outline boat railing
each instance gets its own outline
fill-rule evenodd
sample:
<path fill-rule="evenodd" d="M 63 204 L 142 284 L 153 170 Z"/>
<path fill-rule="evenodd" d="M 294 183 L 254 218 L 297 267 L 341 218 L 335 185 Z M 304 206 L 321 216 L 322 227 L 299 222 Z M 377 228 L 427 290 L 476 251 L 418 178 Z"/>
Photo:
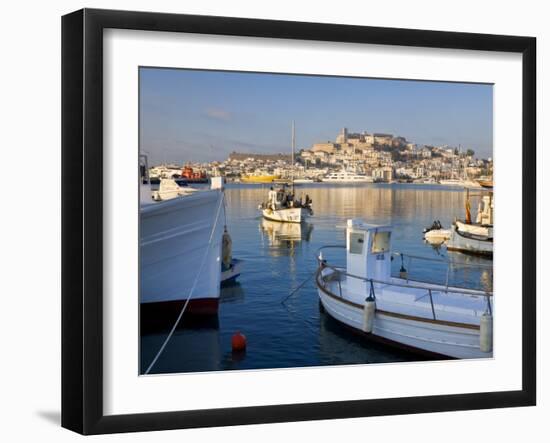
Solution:
<path fill-rule="evenodd" d="M 328 265 L 324 259 L 320 263 L 319 271 L 317 279 L 321 278 L 322 284 L 325 291 L 330 291 L 326 284 L 330 281 L 337 281 L 339 293 L 339 298 L 344 299 L 341 286 L 342 276 L 349 278 L 358 279 L 369 284 L 369 296 L 376 300 L 376 289 L 375 284 L 387 286 L 410 288 L 425 290 L 430 302 L 431 312 L 433 320 L 438 320 L 436 313 L 433 297 L 433 292 L 442 292 L 433 287 L 425 285 L 400 283 L 392 281 L 383 281 L 375 279 L 363 277 L 348 273 L 344 268 Z M 492 305 L 491 300 L 492 296 L 492 292 L 486 292 L 478 290 L 474 290 L 463 288 L 453 288 L 452 293 L 470 296 L 476 296 L 485 299 L 486 307 L 486 312 L 492 316 Z M 331 275 L 324 277 L 321 272 L 323 269 L 329 269 L 333 271 Z"/>
<path fill-rule="evenodd" d="M 336 271 L 340 275 L 344 275 L 348 277 L 362 280 L 367 282 L 400 287 L 423 289 L 429 291 L 431 298 L 431 292 L 433 289 L 433 283 L 421 282 L 414 280 L 404 279 L 406 283 L 401 283 L 393 281 L 384 281 L 363 277 L 348 273 L 343 267 L 331 266 L 327 262 L 322 256 L 322 252 L 327 249 L 345 249 L 344 245 L 326 245 L 318 249 L 317 255 L 318 265 Z M 449 292 L 467 295 L 485 296 L 492 297 L 494 292 L 486 290 L 452 287 L 449 286 L 449 271 L 447 271 L 446 283 L 442 286 L 445 288 L 444 292 Z M 462 262 L 459 263 L 451 261 L 434 259 L 428 257 L 414 256 L 409 256 L 421 260 L 432 261 L 447 265 L 448 269 L 452 266 L 457 264 L 462 265 Z M 466 264 L 464 265 L 475 267 L 473 264 Z M 402 254 L 396 253 L 391 254 L 401 256 Z"/>
<path fill-rule="evenodd" d="M 409 283 L 411 274 L 413 267 L 413 263 L 424 262 L 428 261 L 442 265 L 446 267 L 445 280 L 445 287 L 449 289 L 451 270 L 454 268 L 473 268 L 478 269 L 483 268 L 492 274 L 493 268 L 491 264 L 477 263 L 471 263 L 437 259 L 437 258 L 428 257 L 399 253 L 396 252 L 392 254 L 392 260 L 396 257 L 401 258 L 402 267 L 404 267 L 406 262 L 406 279 Z"/>

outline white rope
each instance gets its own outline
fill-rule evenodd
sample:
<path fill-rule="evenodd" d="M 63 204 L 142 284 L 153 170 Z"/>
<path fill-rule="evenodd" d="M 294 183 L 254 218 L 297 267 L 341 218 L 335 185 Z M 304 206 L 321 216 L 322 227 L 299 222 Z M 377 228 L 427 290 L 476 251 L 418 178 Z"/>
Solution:
<path fill-rule="evenodd" d="M 222 190 L 222 195 L 218 207 L 214 224 L 211 231 L 210 236 L 207 247 L 203 256 L 199 270 L 200 271 L 196 274 L 194 282 L 190 292 L 179 314 L 179 315 L 172 328 L 156 355 L 145 372 L 145 375 L 150 374 L 149 373 L 156 363 L 158 359 L 163 352 L 165 348 L 172 336 L 184 313 L 197 285 L 198 279 L 201 274 L 209 252 L 211 243 L 215 232 L 219 217 L 219 213 L 222 206 L 222 202 L 224 202 L 224 194 Z"/>

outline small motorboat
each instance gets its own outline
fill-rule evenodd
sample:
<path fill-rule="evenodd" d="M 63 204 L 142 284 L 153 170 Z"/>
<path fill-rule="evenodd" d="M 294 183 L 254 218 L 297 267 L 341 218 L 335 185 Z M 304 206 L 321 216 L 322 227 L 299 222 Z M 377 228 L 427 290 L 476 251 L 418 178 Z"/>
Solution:
<path fill-rule="evenodd" d="M 369 339 L 435 357 L 452 358 L 490 358 L 493 354 L 492 329 L 492 292 L 409 280 L 405 269 L 401 269 L 399 278 L 391 275 L 391 249 L 392 227 L 369 225 L 357 218 L 347 221 L 346 236 L 346 267 L 336 266 L 323 258 L 322 251 L 334 246 L 321 247 L 318 270 L 315 279 L 321 304 L 325 311 L 333 318 Z"/>
<path fill-rule="evenodd" d="M 428 227 L 423 230 L 424 238 L 426 241 L 432 244 L 440 244 L 449 239 L 451 235 L 451 231 L 447 229 L 444 229 L 440 221 L 436 219 L 432 224 L 432 225 Z"/>

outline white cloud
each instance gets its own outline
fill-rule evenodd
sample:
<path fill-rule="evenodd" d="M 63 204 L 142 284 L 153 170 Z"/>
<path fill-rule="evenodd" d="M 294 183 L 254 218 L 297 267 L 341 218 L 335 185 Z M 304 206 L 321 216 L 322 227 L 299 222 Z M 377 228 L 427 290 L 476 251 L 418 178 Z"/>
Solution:
<path fill-rule="evenodd" d="M 213 119 L 225 121 L 229 121 L 231 117 L 231 116 L 230 112 L 220 108 L 208 108 L 206 111 L 206 115 L 211 118 Z"/>

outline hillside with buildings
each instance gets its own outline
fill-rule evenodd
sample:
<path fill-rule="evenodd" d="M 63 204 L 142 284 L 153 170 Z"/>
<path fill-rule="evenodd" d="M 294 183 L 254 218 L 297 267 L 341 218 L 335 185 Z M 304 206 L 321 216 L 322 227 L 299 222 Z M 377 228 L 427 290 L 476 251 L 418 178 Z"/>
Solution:
<path fill-rule="evenodd" d="M 474 180 L 481 177 L 492 177 L 493 163 L 491 158 L 483 159 L 475 158 L 475 150 L 458 147 L 418 145 L 399 135 L 381 133 L 349 132 L 347 128 L 343 128 L 332 141 L 319 142 L 298 151 L 295 156 L 295 165 L 291 168 L 291 154 L 243 153 L 231 152 L 225 161 L 189 165 L 197 170 L 211 176 L 221 175 L 233 179 L 252 174 L 272 175 L 283 179 L 298 178 L 320 179 L 334 171 L 346 170 L 358 174 L 370 176 L 376 181 L 387 182 L 396 181 L 437 182 L 443 180 Z"/>

